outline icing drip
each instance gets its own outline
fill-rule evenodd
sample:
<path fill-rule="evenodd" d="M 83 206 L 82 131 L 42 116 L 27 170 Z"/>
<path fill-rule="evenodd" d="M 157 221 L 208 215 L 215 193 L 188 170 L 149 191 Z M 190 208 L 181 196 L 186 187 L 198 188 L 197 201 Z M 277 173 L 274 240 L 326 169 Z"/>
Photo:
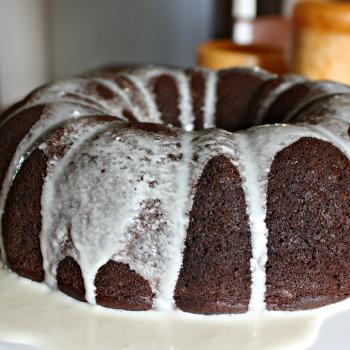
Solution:
<path fill-rule="evenodd" d="M 173 297 L 180 270 L 182 264 L 184 245 L 189 219 L 189 212 L 191 204 L 190 195 L 190 164 L 192 157 L 192 135 L 183 131 L 181 134 L 181 160 L 180 164 L 176 166 L 176 173 L 174 174 L 176 183 L 177 192 L 175 200 L 172 204 L 173 208 L 168 209 L 174 218 L 173 219 L 173 226 L 172 230 L 174 235 L 170 246 L 171 250 L 167 266 L 165 266 L 165 272 L 159 286 L 159 290 L 155 302 L 155 309 L 162 310 L 170 310 L 175 308 Z"/>
<path fill-rule="evenodd" d="M 193 114 L 191 96 L 188 77 L 186 76 L 184 72 L 181 72 L 174 75 L 178 83 L 178 86 L 180 98 L 179 109 L 180 107 L 180 114 L 179 118 L 181 122 L 182 128 L 186 131 L 192 131 L 194 128 L 194 118 L 195 118 Z"/>
<path fill-rule="evenodd" d="M 217 98 L 216 94 L 217 76 L 217 72 L 215 71 L 209 71 L 205 74 L 207 74 L 206 79 L 204 110 L 203 109 L 204 115 L 204 127 L 205 129 L 214 127 L 215 125 L 215 120 L 216 102 Z"/>
<path fill-rule="evenodd" d="M 265 287 L 266 278 L 265 267 L 267 260 L 267 234 L 268 232 L 265 221 L 266 206 L 264 204 L 266 201 L 266 195 L 264 189 L 259 183 L 265 181 L 261 177 L 260 168 L 256 164 L 254 155 L 247 135 L 241 134 L 237 140 L 239 147 L 244 153 L 244 158 L 246 161 L 241 160 L 238 164 L 243 178 L 243 187 L 244 188 L 250 227 L 252 252 L 251 265 L 251 274 L 252 278 L 251 289 L 251 296 L 249 306 L 249 311 L 258 313 L 264 311 L 266 307 L 264 299 L 266 286 Z"/>
<path fill-rule="evenodd" d="M 123 76 L 124 76 L 128 79 L 136 86 L 139 91 L 139 98 L 142 99 L 147 107 L 146 116 L 147 114 L 147 120 L 144 116 L 141 120 L 146 122 L 146 121 L 150 122 L 161 123 L 161 119 L 160 114 L 157 108 L 154 98 L 149 90 L 144 83 L 144 81 L 136 74 L 123 74 Z"/>

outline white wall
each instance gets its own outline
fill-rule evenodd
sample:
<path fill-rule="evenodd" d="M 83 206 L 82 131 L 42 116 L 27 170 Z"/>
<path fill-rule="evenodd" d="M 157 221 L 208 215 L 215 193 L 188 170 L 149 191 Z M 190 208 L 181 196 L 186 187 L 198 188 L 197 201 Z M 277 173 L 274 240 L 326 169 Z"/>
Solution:
<path fill-rule="evenodd" d="M 179 66 L 188 66 L 194 63 L 195 49 L 199 43 L 213 37 L 217 19 L 216 12 L 218 5 L 215 0 L 0 0 L 0 109 L 18 100 L 34 88 L 48 80 L 68 77 L 103 65 L 114 64 L 145 63 L 155 63 Z"/>
<path fill-rule="evenodd" d="M 46 0 L 0 0 L 0 109 L 14 102 L 26 94 L 35 87 L 47 81 L 49 77 L 49 64 L 47 58 L 47 48 L 46 7 Z"/>
<path fill-rule="evenodd" d="M 182 66 L 188 66 L 194 62 L 195 50 L 198 43 L 212 37 L 215 0 L 71 0 L 52 0 L 53 26 L 54 60 L 55 73 L 57 77 L 64 77 L 105 64 L 116 63 L 157 63 Z"/>

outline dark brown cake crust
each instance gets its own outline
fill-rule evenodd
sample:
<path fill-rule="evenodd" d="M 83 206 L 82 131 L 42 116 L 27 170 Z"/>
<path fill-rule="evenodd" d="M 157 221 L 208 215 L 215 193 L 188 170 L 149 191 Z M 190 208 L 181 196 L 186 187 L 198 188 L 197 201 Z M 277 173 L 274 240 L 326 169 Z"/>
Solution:
<path fill-rule="evenodd" d="M 84 282 L 79 264 L 71 257 L 67 256 L 62 260 L 60 262 L 57 269 L 57 285 L 60 290 L 66 294 L 80 301 L 85 301 L 85 289 Z"/>
<path fill-rule="evenodd" d="M 254 121 L 255 115 L 251 115 L 252 119 L 247 115 L 248 109 L 257 91 L 265 80 L 263 77 L 250 70 L 245 69 L 239 70 L 231 70 L 227 69 L 218 73 L 217 93 L 216 116 L 216 122 L 218 127 L 229 131 L 235 131 L 245 129 L 254 125 Z"/>
<path fill-rule="evenodd" d="M 96 294 L 96 300 L 97 304 L 111 308 L 128 310 L 133 311 L 145 311 L 152 308 L 153 298 L 153 294 L 147 281 L 133 271 L 125 264 L 115 262 L 111 260 L 100 268 L 95 278 Z M 58 288 L 66 294 L 80 301 L 85 301 L 85 291 L 84 282 L 80 267 L 76 261 L 71 257 L 65 257 L 59 264 L 57 271 L 57 278 Z"/>
<path fill-rule="evenodd" d="M 96 302 L 100 305 L 111 308 L 128 310 L 133 311 L 145 311 L 152 308 L 153 300 L 153 294 L 148 282 L 125 264 L 117 262 L 110 261 L 100 268 L 95 278 L 96 294 Z"/>
<path fill-rule="evenodd" d="M 246 205 L 239 173 L 230 159 L 225 156 L 217 156 L 208 162 L 197 185 L 192 209 L 190 215 L 190 221 L 185 246 L 183 262 L 175 292 L 175 299 L 177 307 L 184 311 L 195 313 L 213 314 L 220 313 L 242 313 L 247 311 L 250 295 L 251 274 L 250 270 L 251 246 Z"/>
<path fill-rule="evenodd" d="M 267 226 L 269 230 L 268 243 L 267 284 L 266 302 L 269 310 L 298 310 L 318 307 L 344 299 L 350 295 L 350 228 L 349 224 L 350 210 L 349 202 L 350 192 L 350 163 L 346 156 L 330 143 L 313 138 L 304 137 L 277 154 L 270 170 L 267 197 Z"/>
<path fill-rule="evenodd" d="M 178 106 L 180 97 L 176 82 L 173 77 L 169 75 L 164 74 L 154 79 L 153 84 L 153 90 L 155 97 L 156 103 L 161 114 L 162 121 L 166 124 L 170 124 L 174 126 L 180 127 L 181 125 L 179 120 L 180 110 Z"/>
<path fill-rule="evenodd" d="M 8 195 L 2 222 L 4 246 L 7 254 L 7 265 L 14 271 L 20 275 L 40 282 L 44 280 L 43 261 L 40 245 L 41 219 L 41 197 L 43 184 L 47 169 L 47 159 L 44 153 L 39 150 L 35 150 L 23 164 L 18 174 L 15 178 Z"/>
<path fill-rule="evenodd" d="M 29 108 L 22 111 L 17 115 L 9 119 L 0 129 L 0 147 L 1 151 L 0 164 L 0 182 L 1 186 L 2 186 L 7 170 L 19 144 L 31 128 L 40 118 L 45 107 L 46 106 L 40 105 L 33 107 Z"/>
<path fill-rule="evenodd" d="M 205 80 L 202 72 L 194 70 L 189 70 L 186 72 L 189 78 L 190 83 L 191 95 L 193 107 L 193 113 L 195 117 L 194 126 L 194 130 L 202 130 L 204 127 L 204 107 L 205 85 Z"/>

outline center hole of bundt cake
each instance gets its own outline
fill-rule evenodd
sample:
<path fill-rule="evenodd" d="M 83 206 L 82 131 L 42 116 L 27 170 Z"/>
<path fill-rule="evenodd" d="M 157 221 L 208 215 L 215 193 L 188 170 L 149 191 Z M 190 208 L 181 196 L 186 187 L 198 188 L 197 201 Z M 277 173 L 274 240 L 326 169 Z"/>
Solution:
<path fill-rule="evenodd" d="M 296 111 L 294 107 L 299 106 L 301 102 L 320 93 L 320 87 L 298 77 L 280 76 L 273 75 L 256 69 L 236 68 L 217 72 L 213 83 L 210 77 L 195 69 L 186 71 L 190 86 L 190 106 L 186 106 L 186 99 L 180 83 L 173 76 L 162 74 L 153 80 L 153 91 L 155 99 L 163 124 L 186 128 L 186 118 L 193 124 L 193 130 L 201 130 L 214 126 L 232 132 L 246 129 L 255 126 L 284 122 L 290 119 Z"/>
<path fill-rule="evenodd" d="M 279 123 L 291 123 L 295 121 L 303 108 L 308 105 L 308 102 L 318 99 L 325 95 L 321 84 L 307 82 L 300 77 L 276 76 L 271 78 L 266 76 L 266 73 L 262 74 L 254 74 L 252 70 L 248 70 L 237 71 L 233 70 L 230 72 L 219 73 L 219 79 L 217 85 L 217 97 L 215 115 L 215 125 L 230 132 L 242 130 L 255 126 Z"/>

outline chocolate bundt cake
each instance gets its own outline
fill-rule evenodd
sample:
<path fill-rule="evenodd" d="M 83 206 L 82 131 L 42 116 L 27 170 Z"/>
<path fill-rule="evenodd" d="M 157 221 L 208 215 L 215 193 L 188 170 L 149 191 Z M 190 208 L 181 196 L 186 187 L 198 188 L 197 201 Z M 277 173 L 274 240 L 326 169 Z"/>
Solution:
<path fill-rule="evenodd" d="M 118 72 L 100 71 L 72 80 L 49 84 L 36 90 L 2 115 L 0 122 L 0 172 L 1 258 L 10 269 L 20 275 L 56 288 L 79 300 L 112 308 L 131 310 L 179 310 L 204 314 L 260 312 L 267 310 L 300 310 L 316 308 L 350 298 L 350 88 L 337 83 L 308 81 L 296 76 L 278 76 L 256 69 L 231 69 L 217 72 L 199 69 L 181 70 L 157 67 L 127 69 Z"/>

